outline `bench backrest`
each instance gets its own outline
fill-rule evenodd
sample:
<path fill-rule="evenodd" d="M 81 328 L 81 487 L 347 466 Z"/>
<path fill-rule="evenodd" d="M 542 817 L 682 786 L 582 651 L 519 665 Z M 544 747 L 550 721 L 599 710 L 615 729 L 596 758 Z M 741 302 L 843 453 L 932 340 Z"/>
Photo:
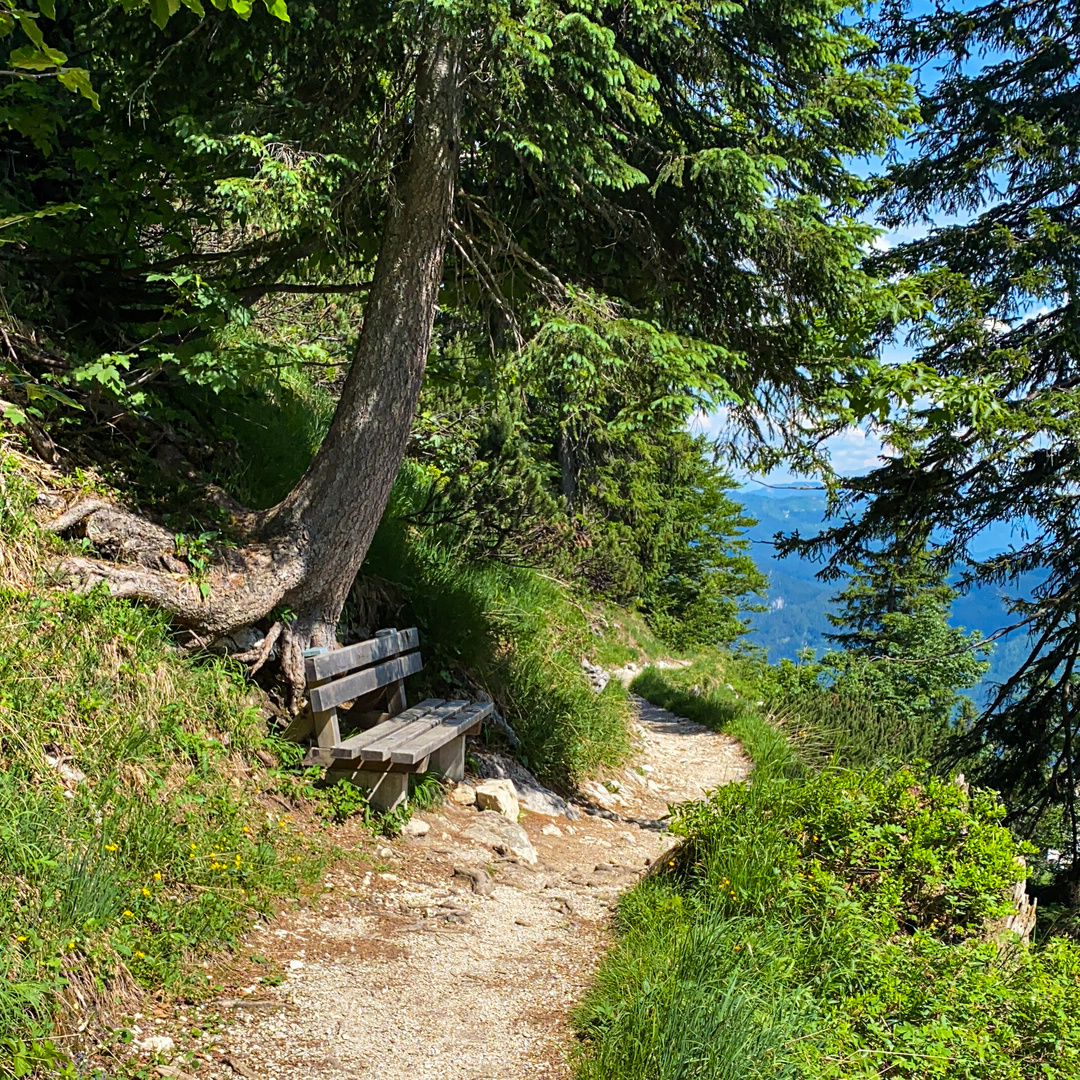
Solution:
<path fill-rule="evenodd" d="M 326 652 L 306 660 L 306 676 L 312 711 L 316 714 L 327 712 L 348 701 L 355 700 L 363 695 L 398 682 L 422 669 L 422 660 L 418 651 L 419 637 L 416 627 L 404 630 L 384 630 L 377 633 L 376 637 L 344 648 Z"/>

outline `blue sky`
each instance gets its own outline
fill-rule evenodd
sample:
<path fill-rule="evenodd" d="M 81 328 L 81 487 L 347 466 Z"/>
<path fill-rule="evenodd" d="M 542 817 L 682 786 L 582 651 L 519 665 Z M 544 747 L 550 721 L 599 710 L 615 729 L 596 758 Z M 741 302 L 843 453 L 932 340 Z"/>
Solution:
<path fill-rule="evenodd" d="M 868 426 L 850 428 L 825 442 L 833 465 L 840 475 L 851 476 L 866 473 L 881 463 L 882 443 Z M 951 224 L 961 224 L 971 219 L 940 215 L 931 222 L 913 222 L 895 229 L 883 231 L 875 244 L 887 249 L 925 236 L 935 227 Z M 724 432 L 725 418 L 722 411 L 697 417 L 691 426 L 692 431 L 714 438 Z M 736 473 L 737 478 L 752 487 L 762 480 L 771 485 L 800 484 L 812 483 L 814 478 L 796 477 L 782 468 L 756 480 Z M 881 355 L 885 362 L 901 363 L 913 357 L 912 350 L 898 340 L 885 346 Z M 884 170 L 884 160 L 853 162 L 851 166 L 855 172 L 865 176 Z M 933 64 L 927 64 L 914 76 L 924 89 L 928 82 L 933 82 L 939 69 Z M 911 0 L 910 13 L 916 16 L 930 13 L 935 9 L 932 0 Z M 917 147 L 912 142 L 904 141 L 896 145 L 896 151 L 902 159 L 914 156 Z M 991 57 L 972 57 L 970 67 L 987 61 Z M 864 219 L 876 224 L 873 211 L 864 214 Z M 978 6 L 973 3 L 959 6 Z"/>

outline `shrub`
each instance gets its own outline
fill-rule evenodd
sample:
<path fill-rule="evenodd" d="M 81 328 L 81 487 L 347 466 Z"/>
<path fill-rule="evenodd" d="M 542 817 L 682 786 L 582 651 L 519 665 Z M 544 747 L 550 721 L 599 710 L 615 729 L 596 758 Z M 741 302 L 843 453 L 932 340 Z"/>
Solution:
<path fill-rule="evenodd" d="M 595 988 L 575 1016 L 583 1040 L 577 1075 L 583 1080 L 626 1080 L 643 1076 L 724 1080 L 728 1077 L 865 1078 L 1020 1080 L 1080 1078 L 1080 948 L 1061 938 L 1031 947 L 994 941 L 987 926 L 1011 907 L 1005 893 L 1020 875 L 1020 848 L 1002 824 L 1002 806 L 991 792 L 973 791 L 919 768 L 852 770 L 807 768 L 792 750 L 777 749 L 779 730 L 727 686 L 696 695 L 675 686 L 666 673 L 646 671 L 633 688 L 693 719 L 740 734 L 757 759 L 749 781 L 718 789 L 705 800 L 678 808 L 671 824 L 681 846 L 620 904 L 618 941 L 601 968 Z"/>

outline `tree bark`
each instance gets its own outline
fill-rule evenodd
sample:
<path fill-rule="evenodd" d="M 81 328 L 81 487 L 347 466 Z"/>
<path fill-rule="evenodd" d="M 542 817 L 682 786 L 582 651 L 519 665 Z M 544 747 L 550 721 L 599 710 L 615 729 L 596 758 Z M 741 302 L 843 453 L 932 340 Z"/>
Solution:
<path fill-rule="evenodd" d="M 423 377 L 442 277 L 458 166 L 462 99 L 461 44 L 431 23 L 430 42 L 417 63 L 411 149 L 403 177 L 391 195 L 385 228 L 356 352 L 328 434 L 308 470 L 287 497 L 273 509 L 252 517 L 251 545 L 218 551 L 219 559 L 199 583 L 177 565 L 171 534 L 103 503 L 79 505 L 52 524 L 57 533 L 80 528 L 106 556 L 124 558 L 128 566 L 82 557 L 64 560 L 60 570 L 88 585 L 104 581 L 115 595 L 147 600 L 165 608 L 196 633 L 218 635 L 261 618 L 282 603 L 294 614 L 281 636 L 283 668 L 293 688 L 303 688 L 302 649 L 332 644 L 341 610 L 380 520 L 405 453 Z"/>
<path fill-rule="evenodd" d="M 296 615 L 289 638 L 304 645 L 331 645 L 340 612 L 379 523 L 404 455 L 421 387 L 442 278 L 459 156 L 461 101 L 460 43 L 437 34 L 418 66 L 411 154 L 401 191 L 392 192 L 387 221 L 357 349 L 330 430 L 307 472 L 282 503 L 267 513 L 258 531 L 262 537 L 291 536 L 300 539 L 306 565 L 303 580 L 283 597 Z"/>

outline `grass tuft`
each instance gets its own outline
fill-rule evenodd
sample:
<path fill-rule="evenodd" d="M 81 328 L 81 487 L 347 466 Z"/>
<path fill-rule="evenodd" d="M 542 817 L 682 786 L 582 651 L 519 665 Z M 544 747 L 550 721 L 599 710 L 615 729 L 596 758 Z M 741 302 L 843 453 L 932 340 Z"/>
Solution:
<path fill-rule="evenodd" d="M 756 765 L 748 781 L 721 788 L 676 810 L 672 830 L 684 839 L 669 860 L 623 899 L 619 912 L 619 939 L 600 970 L 595 987 L 575 1016 L 583 1044 L 576 1069 L 579 1080 L 636 1080 L 640 1077 L 764 1080 L 769 1077 L 941 1080 L 958 1076 L 992 1080 L 1080 1077 L 1080 946 L 1060 938 L 1030 948 L 999 937 L 1022 851 L 1002 823 L 1003 809 L 993 792 L 973 792 L 917 767 L 851 770 L 785 745 L 783 730 L 748 692 L 747 681 L 692 691 L 674 683 L 696 677 L 688 668 L 673 674 L 649 669 L 633 688 L 663 707 L 742 738 Z"/>

